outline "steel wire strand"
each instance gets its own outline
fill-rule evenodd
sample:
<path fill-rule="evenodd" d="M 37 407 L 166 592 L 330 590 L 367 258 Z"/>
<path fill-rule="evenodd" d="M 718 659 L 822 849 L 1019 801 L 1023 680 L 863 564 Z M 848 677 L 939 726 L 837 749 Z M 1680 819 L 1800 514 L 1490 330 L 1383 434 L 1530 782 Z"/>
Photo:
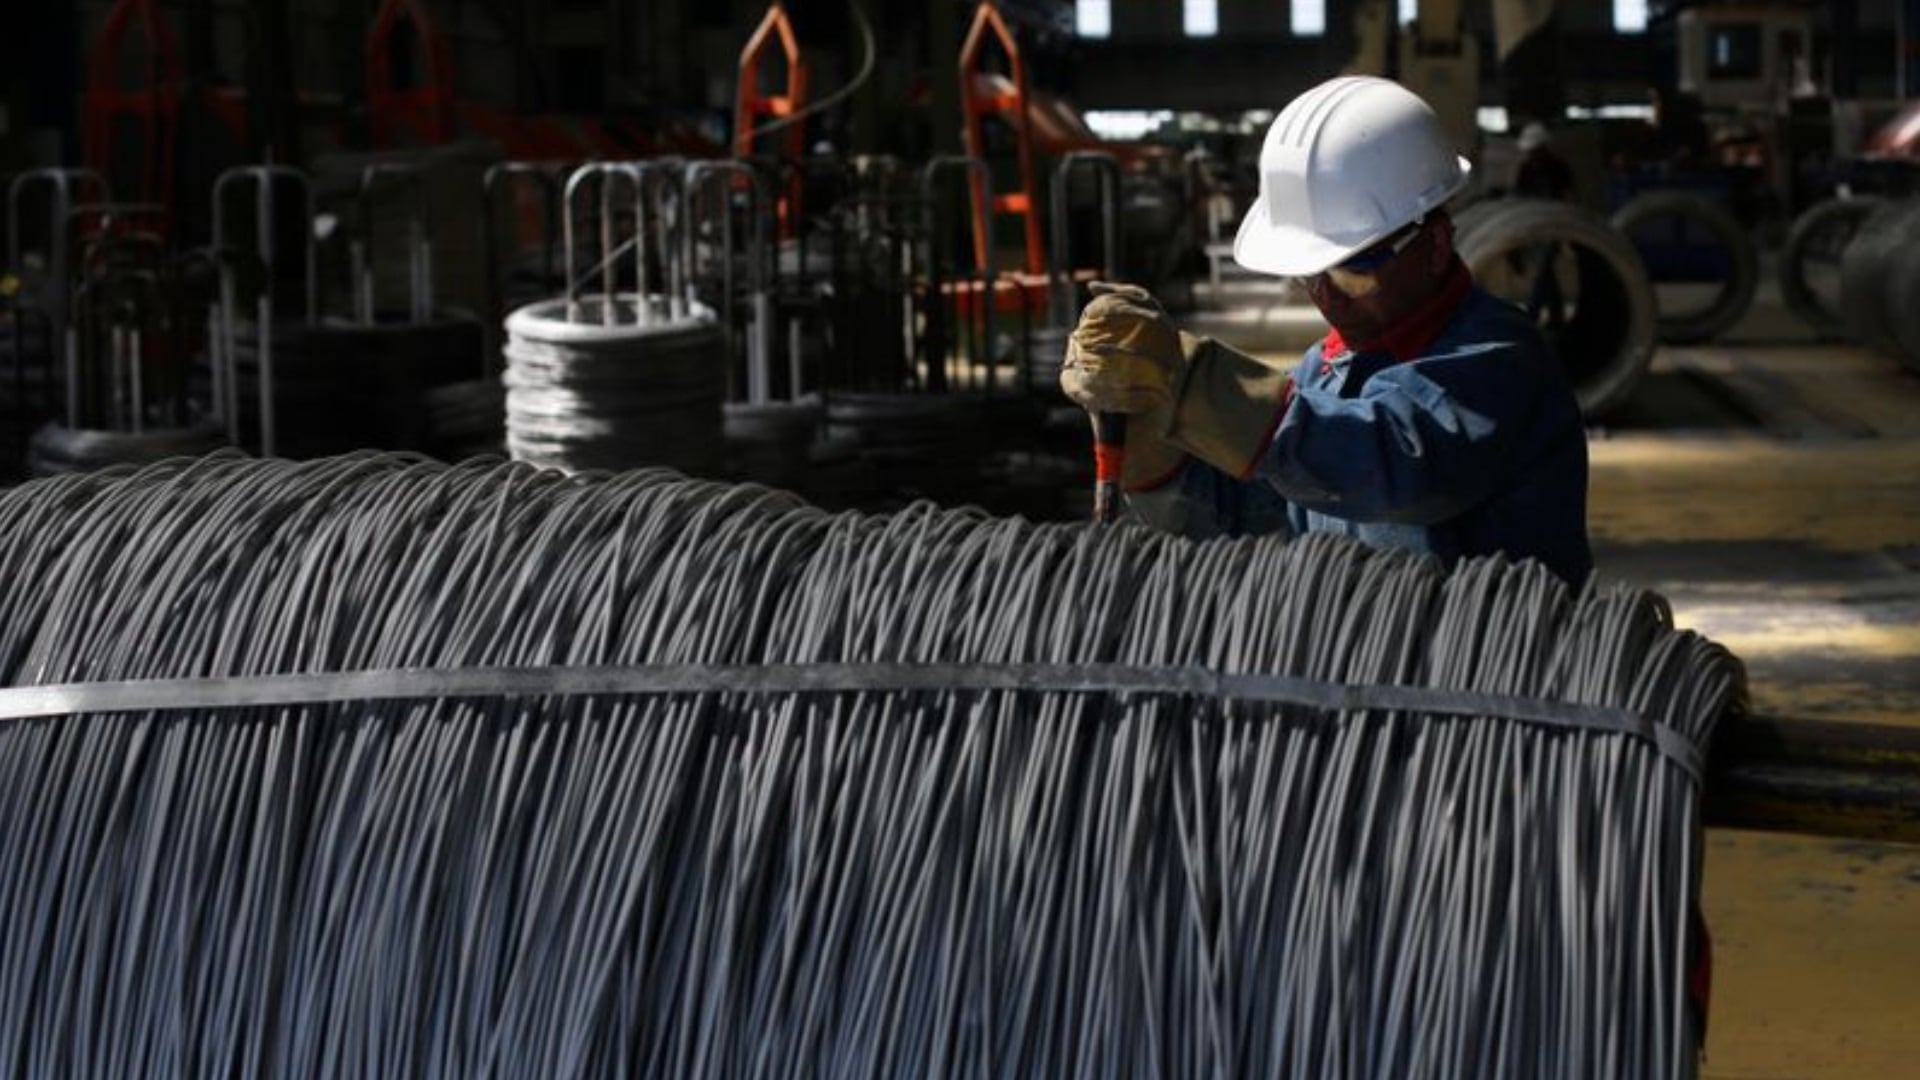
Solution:
<path fill-rule="evenodd" d="M 502 1076 L 1241 1076 L 1691 1075 L 1694 1033 L 1680 986 L 1699 871 L 1697 781 L 1646 738 L 1506 719 L 1142 694 L 875 690 L 832 693 L 502 697 L 85 715 L 0 722 L 0 950 L 0 1060 L 29 1075 Z M 404 668 L 716 664 L 1127 664 L 1495 694 L 1625 708 L 1698 748 L 1741 691 L 1738 665 L 1645 594 L 1599 587 L 1574 596 L 1541 568 L 1482 559 L 1455 568 L 1326 536 L 1191 543 L 1137 530 L 1035 524 L 922 505 L 888 517 L 825 513 L 771 491 L 692 482 L 661 471 L 565 477 L 523 466 L 364 455 L 295 465 L 222 456 L 48 481 L 0 494 L 0 666 L 9 684 Z"/>

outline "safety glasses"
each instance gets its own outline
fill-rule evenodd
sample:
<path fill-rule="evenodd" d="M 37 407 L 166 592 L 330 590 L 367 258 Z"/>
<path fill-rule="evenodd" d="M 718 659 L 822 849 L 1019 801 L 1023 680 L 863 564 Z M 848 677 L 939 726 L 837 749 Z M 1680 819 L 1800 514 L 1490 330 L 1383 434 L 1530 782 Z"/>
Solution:
<path fill-rule="evenodd" d="M 1378 288 L 1377 271 L 1395 258 L 1419 236 L 1424 219 L 1420 219 L 1357 253 L 1323 273 L 1322 277 L 1325 282 L 1349 297 L 1357 298 L 1369 295 Z"/>
<path fill-rule="evenodd" d="M 1418 237 L 1423 223 L 1423 219 L 1414 222 L 1349 257 L 1338 265 L 1339 269 L 1359 273 L 1367 273 L 1377 270 L 1397 256 Z"/>

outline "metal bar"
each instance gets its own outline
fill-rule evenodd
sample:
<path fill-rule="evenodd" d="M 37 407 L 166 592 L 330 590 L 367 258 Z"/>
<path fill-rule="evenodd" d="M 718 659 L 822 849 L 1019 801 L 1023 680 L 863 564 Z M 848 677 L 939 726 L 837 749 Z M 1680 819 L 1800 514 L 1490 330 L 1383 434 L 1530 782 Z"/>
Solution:
<path fill-rule="evenodd" d="M 962 170 L 970 178 L 969 195 L 991 206 L 994 196 L 992 177 L 985 161 L 977 157 L 958 155 L 943 155 L 932 158 L 922 170 L 921 191 L 925 209 L 925 230 L 928 254 L 926 260 L 932 288 L 938 288 L 937 185 L 943 172 Z M 979 291 L 978 301 L 980 325 L 979 340 L 985 351 L 985 364 L 990 389 L 992 381 L 992 339 L 996 281 L 990 251 L 984 255 L 976 248 L 973 268 Z M 931 389 L 944 389 L 947 356 L 927 356 L 926 366 L 929 373 L 940 372 L 940 379 Z M 951 325 L 959 324 L 960 295 L 957 290 L 951 299 L 935 295 L 929 301 L 952 309 L 955 315 Z"/>
<path fill-rule="evenodd" d="M 1760 716 L 1723 723 L 1709 757 L 1704 812 L 1708 825 L 1909 843 L 1920 842 L 1920 727 Z"/>

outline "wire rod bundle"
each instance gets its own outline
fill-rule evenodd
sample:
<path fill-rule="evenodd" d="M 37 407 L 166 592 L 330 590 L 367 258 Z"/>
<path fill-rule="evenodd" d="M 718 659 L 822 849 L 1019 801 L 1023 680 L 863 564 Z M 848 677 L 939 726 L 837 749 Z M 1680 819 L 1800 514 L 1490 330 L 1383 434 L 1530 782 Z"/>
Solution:
<path fill-rule="evenodd" d="M 580 322 L 564 317 L 569 301 L 545 301 L 516 311 L 508 320 L 506 387 L 507 444 L 513 458 L 536 465 L 573 470 L 614 469 L 661 464 L 704 474 L 714 468 L 722 440 L 726 366 L 721 329 L 704 308 L 673 318 L 657 300 L 639 301 L 629 297 L 611 302 L 624 313 L 601 325 L 598 313 L 607 300 L 591 299 L 570 305 L 586 311 Z M 635 308 L 651 311 L 636 317 Z"/>
<path fill-rule="evenodd" d="M 0 1063 L 23 1076 L 1688 1076 L 1697 1033 L 1682 996 L 1686 919 L 1699 879 L 1697 756 L 1739 688 L 1739 667 L 1717 646 L 1673 629 L 1658 598 L 1615 588 L 1574 595 L 1540 567 L 1479 560 L 1457 568 L 1328 536 L 1189 542 L 1137 529 L 1035 524 L 922 505 L 890 517 L 830 514 L 770 490 L 690 481 L 662 471 L 573 476 L 521 466 L 364 455 L 298 464 L 227 456 L 46 480 L 0 497 L 0 738 Z M 185 679 L 199 706 L 166 705 L 155 688 L 89 713 L 104 680 Z M 248 699 L 244 690 L 322 672 L 350 673 L 348 692 Z M 54 706 L 19 707 L 26 686 L 70 683 Z M 424 672 L 467 681 L 460 693 L 422 691 Z"/>

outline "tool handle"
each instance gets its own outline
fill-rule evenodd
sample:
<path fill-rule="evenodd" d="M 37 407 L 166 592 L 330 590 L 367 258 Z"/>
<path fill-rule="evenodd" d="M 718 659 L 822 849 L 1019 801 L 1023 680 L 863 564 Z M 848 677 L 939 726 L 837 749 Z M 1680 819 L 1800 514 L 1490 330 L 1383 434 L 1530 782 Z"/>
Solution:
<path fill-rule="evenodd" d="M 1109 524 L 1116 520 L 1119 507 L 1119 492 L 1125 464 L 1127 421 L 1125 413 L 1100 412 L 1093 415 L 1095 438 L 1095 477 L 1094 520 L 1101 524 Z"/>

